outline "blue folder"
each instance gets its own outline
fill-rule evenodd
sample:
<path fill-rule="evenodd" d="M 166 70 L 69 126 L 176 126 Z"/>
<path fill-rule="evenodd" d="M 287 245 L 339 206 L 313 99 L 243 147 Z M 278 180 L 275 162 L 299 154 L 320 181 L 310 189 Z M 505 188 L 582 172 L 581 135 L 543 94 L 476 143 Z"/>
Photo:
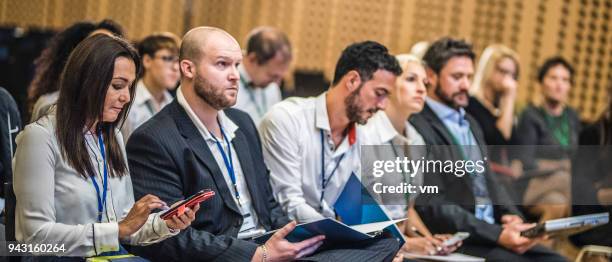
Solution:
<path fill-rule="evenodd" d="M 354 230 L 350 227 L 340 222 L 330 218 L 326 218 L 316 221 L 297 225 L 296 228 L 285 238 L 291 242 L 299 242 L 318 235 L 325 235 L 325 241 L 340 243 L 358 242 L 372 238 L 370 235 Z M 271 231 L 261 236 L 254 238 L 254 241 L 260 244 L 264 243 L 272 236 L 275 231 Z"/>
<path fill-rule="evenodd" d="M 380 222 L 391 221 L 389 217 L 363 186 L 358 178 L 352 173 L 342 192 L 334 205 L 335 210 L 340 221 L 331 218 L 327 218 L 308 223 L 300 224 L 285 238 L 291 242 L 298 242 L 319 235 L 326 235 L 325 242 L 347 243 L 356 242 L 370 239 L 381 233 L 376 231 L 363 233 L 350 227 L 353 226 Z M 405 242 L 405 238 L 397 226 L 394 223 L 381 229 L 389 233 L 397 239 L 402 246 Z M 263 235 L 253 239 L 256 243 L 263 244 L 272 236 L 275 231 L 270 231 Z"/>
<path fill-rule="evenodd" d="M 362 224 L 366 224 L 391 220 L 387 214 L 374 198 L 369 193 L 355 174 L 351 174 L 342 192 L 334 205 L 334 207 L 336 214 L 342 222 L 349 226 Z M 386 228 L 400 243 L 402 246 L 405 242 L 405 239 L 399 228 L 394 224 Z"/>

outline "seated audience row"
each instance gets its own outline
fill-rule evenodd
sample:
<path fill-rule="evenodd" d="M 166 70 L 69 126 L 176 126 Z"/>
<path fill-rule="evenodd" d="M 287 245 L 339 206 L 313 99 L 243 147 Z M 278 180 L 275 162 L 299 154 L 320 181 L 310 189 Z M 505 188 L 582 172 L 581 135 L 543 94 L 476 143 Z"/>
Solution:
<path fill-rule="evenodd" d="M 572 185 L 595 186 L 592 204 L 574 208 L 574 213 L 609 212 L 610 197 L 605 154 L 593 165 L 582 167 L 588 160 L 573 161 L 578 145 L 593 137 L 602 138 L 590 144 L 610 145 L 609 112 L 582 136 L 578 114 L 568 106 L 567 99 L 574 73 L 570 64 L 559 56 L 547 60 L 537 74 L 542 96 L 524 109 L 517 121 L 515 115 L 518 92 L 519 60 L 516 52 L 499 44 L 486 47 L 477 66 L 471 44 L 461 40 L 442 38 L 428 45 L 421 58 L 411 55 L 392 56 L 384 45 L 373 41 L 355 42 L 341 51 L 329 90 L 316 97 L 281 99 L 280 84 L 292 61 L 291 45 L 286 35 L 275 28 L 261 27 L 250 32 L 244 54 L 235 38 L 219 28 L 197 26 L 180 39 L 169 33 L 154 34 L 140 41 L 137 50 L 121 38 L 122 28 L 107 20 L 98 24 L 79 22 L 56 36 L 38 60 L 36 76 L 30 89 L 31 122 L 17 137 L 13 162 L 14 188 L 17 199 L 15 219 L 16 239 L 25 243 L 63 243 L 68 248 L 59 259 L 66 260 L 131 253 L 152 261 L 278 261 L 303 260 L 402 261 L 404 253 L 447 254 L 455 251 L 492 260 L 521 261 L 567 261 L 552 249 L 546 235 L 534 238 L 523 237 L 520 233 L 535 226 L 531 221 L 566 217 L 572 212 Z M 359 243 L 343 244 L 328 241 L 320 234 L 295 243 L 286 238 L 299 224 L 329 218 L 342 220 L 336 209 L 341 193 L 352 175 L 358 177 L 366 188 L 378 183 L 437 187 L 438 193 L 379 194 L 374 196 L 390 219 L 409 219 L 398 224 L 405 241 L 401 247 L 395 237 L 383 235 Z M 482 172 L 470 172 L 463 177 L 447 171 L 405 173 L 373 177 L 362 160 L 367 157 L 381 158 L 389 152 L 396 158 L 463 161 L 489 159 Z M 161 218 L 162 211 L 205 188 L 214 191 L 216 196 L 168 219 Z M 610 245 L 605 234 L 589 232 L 573 237 L 574 243 Z M 449 247 L 441 244 L 457 232 L 470 232 L 470 237 Z M 264 244 L 254 243 L 253 237 L 276 230 Z"/>

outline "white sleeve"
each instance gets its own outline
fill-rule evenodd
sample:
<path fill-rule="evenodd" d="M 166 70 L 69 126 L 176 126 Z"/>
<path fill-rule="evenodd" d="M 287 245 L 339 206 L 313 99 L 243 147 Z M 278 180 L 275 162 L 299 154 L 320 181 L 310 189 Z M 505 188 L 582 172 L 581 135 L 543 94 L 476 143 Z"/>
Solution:
<path fill-rule="evenodd" d="M 170 237 L 178 234 L 181 230 L 173 230 L 169 228 L 164 220 L 160 218 L 160 213 L 154 213 L 149 215 L 147 220 L 143 226 L 125 241 L 131 245 L 147 245 L 159 242 Z M 127 205 L 125 205 L 121 219 L 122 221 L 127 216 L 134 203 L 132 183 L 130 176 L 126 176 L 125 184 L 127 192 Z"/>
<path fill-rule="evenodd" d="M 290 123 L 291 119 L 289 115 L 278 107 L 275 111 L 271 111 L 264 119 L 259 126 L 264 159 L 270 171 L 270 183 L 277 200 L 289 217 L 300 222 L 306 221 L 310 221 L 322 218 L 324 217 L 306 202 L 302 189 L 302 179 L 301 168 L 302 158 L 298 139 L 299 135 L 299 127 Z"/>
<path fill-rule="evenodd" d="M 58 150 L 54 148 L 52 140 L 53 135 L 41 127 L 33 124 L 26 127 L 17 140 L 17 148 L 13 163 L 14 173 L 14 188 L 17 201 L 15 219 L 16 217 L 16 237 L 18 241 L 26 243 L 63 244 L 66 250 L 62 255 L 67 256 L 93 256 L 103 252 L 119 250 L 118 227 L 117 223 L 95 223 L 71 225 L 56 222 L 56 212 L 54 204 L 55 174 L 55 167 L 59 154 Z"/>

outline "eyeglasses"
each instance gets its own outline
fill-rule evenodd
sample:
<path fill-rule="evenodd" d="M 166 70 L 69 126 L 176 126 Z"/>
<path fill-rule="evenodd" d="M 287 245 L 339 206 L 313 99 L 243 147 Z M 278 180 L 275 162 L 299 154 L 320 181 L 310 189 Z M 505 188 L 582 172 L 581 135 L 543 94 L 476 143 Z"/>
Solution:
<path fill-rule="evenodd" d="M 156 56 L 153 58 L 158 58 L 167 63 L 177 63 L 179 61 L 179 57 L 177 56 L 167 55 L 164 55 L 160 56 Z"/>

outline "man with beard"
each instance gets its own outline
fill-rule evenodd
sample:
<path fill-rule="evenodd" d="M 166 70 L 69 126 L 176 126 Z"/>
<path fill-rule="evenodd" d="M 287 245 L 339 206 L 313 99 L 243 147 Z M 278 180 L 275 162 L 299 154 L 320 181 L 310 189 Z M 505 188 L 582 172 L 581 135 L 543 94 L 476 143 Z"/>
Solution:
<path fill-rule="evenodd" d="M 386 247 L 387 243 L 373 243 L 371 251 L 329 250 L 310 255 L 322 245 L 323 236 L 315 236 L 301 242 L 293 243 L 286 240 L 285 236 L 295 228 L 296 223 L 289 220 L 273 197 L 269 183 L 268 172 L 263 160 L 258 134 L 252 120 L 245 112 L 230 108 L 235 104 L 238 91 L 239 72 L 238 67 L 242 60 L 241 48 L 232 36 L 220 29 L 209 27 L 199 27 L 189 31 L 184 37 L 179 54 L 181 85 L 177 91 L 177 98 L 133 133 L 127 145 L 127 154 L 136 197 L 154 193 L 169 204 L 185 199 L 201 190 L 210 189 L 216 193 L 214 197 L 202 203 L 191 228 L 184 230 L 177 236 L 156 244 L 144 247 L 135 247 L 130 251 L 154 261 L 291 261 L 307 256 L 310 261 L 331 260 L 333 256 L 368 259 L 374 261 L 393 256 L 397 249 Z M 263 246 L 247 240 L 252 236 L 279 229 Z"/>
<path fill-rule="evenodd" d="M 333 205 L 353 172 L 358 175 L 360 168 L 359 146 L 363 136 L 360 125 L 364 124 L 377 111 L 385 108 L 388 96 L 402 70 L 395 58 L 388 53 L 387 48 L 377 42 L 367 41 L 350 45 L 342 53 L 337 63 L 331 89 L 315 98 L 290 98 L 274 106 L 264 118 L 259 126 L 265 161 L 270 169 L 270 181 L 276 197 L 284 211 L 288 213 L 290 218 L 304 223 L 327 217 L 335 217 Z"/>
<path fill-rule="evenodd" d="M 474 172 L 463 176 L 458 176 L 453 173 L 427 174 L 424 177 L 424 185 L 438 186 L 439 194 L 421 194 L 416 203 L 416 208 L 432 233 L 468 231 L 470 236 L 458 251 L 496 261 L 565 261 L 564 258 L 538 244 L 545 237 L 531 238 L 522 237 L 519 233 L 536 225 L 525 223 L 503 185 L 498 180 L 495 173 L 491 172 L 487 166 L 482 174 Z M 423 57 L 429 82 L 426 104 L 422 112 L 411 117 L 410 121 L 423 137 L 427 145 L 436 145 L 431 152 L 433 159 L 444 161 L 487 160 L 483 133 L 476 121 L 464 111 L 469 102 L 468 92 L 474 72 L 474 54 L 469 44 L 460 40 L 444 38 L 433 43 Z"/>

